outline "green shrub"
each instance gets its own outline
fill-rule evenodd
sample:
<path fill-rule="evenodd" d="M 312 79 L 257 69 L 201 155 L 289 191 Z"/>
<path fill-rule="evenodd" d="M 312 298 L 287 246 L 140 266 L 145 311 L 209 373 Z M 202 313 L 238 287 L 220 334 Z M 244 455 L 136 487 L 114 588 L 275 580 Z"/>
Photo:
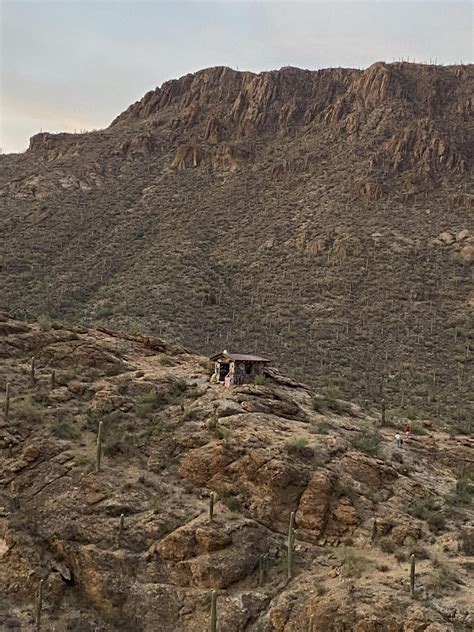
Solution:
<path fill-rule="evenodd" d="M 77 427 L 70 423 L 66 421 L 57 421 L 52 425 L 51 430 L 52 434 L 56 437 L 60 439 L 65 439 L 72 440 L 77 439 L 81 436 L 81 432 Z"/>
<path fill-rule="evenodd" d="M 183 421 L 192 421 L 199 420 L 202 416 L 203 412 L 201 410 L 194 408 L 196 409 L 189 409 L 184 413 L 183 417 Z"/>
<path fill-rule="evenodd" d="M 417 422 L 412 422 L 414 423 L 411 423 L 412 430 L 412 434 L 415 435 L 426 435 L 429 433 L 428 432 L 421 424 Z"/>
<path fill-rule="evenodd" d="M 365 453 L 373 456 L 377 455 L 379 451 L 380 445 L 382 439 L 379 433 L 375 432 L 369 432 L 365 434 L 359 434 L 355 436 L 350 438 L 351 445 L 356 449 Z"/>
<path fill-rule="evenodd" d="M 430 529 L 434 533 L 438 533 L 443 531 L 446 526 L 446 522 L 444 517 L 442 513 L 438 512 L 434 512 L 429 514 L 426 520 Z"/>
<path fill-rule="evenodd" d="M 367 558 L 362 557 L 351 550 L 342 548 L 338 554 L 343 564 L 342 569 L 342 574 L 347 577 L 359 578 L 369 565 Z"/>
<path fill-rule="evenodd" d="M 237 497 L 233 495 L 229 495 L 229 496 L 223 498 L 223 503 L 227 506 L 229 510 L 236 512 L 240 511 L 242 507 L 240 502 L 238 498 Z"/>
<path fill-rule="evenodd" d="M 321 398 L 315 398 L 312 400 L 312 404 L 313 410 L 321 414 L 322 414 L 326 413 L 328 409 L 327 402 L 325 398 L 319 397 Z"/>
<path fill-rule="evenodd" d="M 380 548 L 380 549 L 386 553 L 388 553 L 393 554 L 396 550 L 397 548 L 395 544 L 391 538 L 385 537 L 381 537 L 378 543 Z"/>
<path fill-rule="evenodd" d="M 286 451 L 291 455 L 297 455 L 301 456 L 307 454 L 307 448 L 308 442 L 305 437 L 299 437 L 286 442 L 285 445 Z"/>
<path fill-rule="evenodd" d="M 74 456 L 74 461 L 78 466 L 82 466 L 90 464 L 92 461 L 91 457 L 85 454 L 79 454 Z"/>
<path fill-rule="evenodd" d="M 18 402 L 11 405 L 11 414 L 14 415 L 18 418 L 29 423 L 38 423 L 43 421 L 45 414 L 45 410 L 34 404 L 31 398 Z"/>
<path fill-rule="evenodd" d="M 38 322 L 39 326 L 42 331 L 50 331 L 52 328 L 53 324 L 51 319 L 48 315 L 44 314 L 43 314 L 38 317 Z"/>
<path fill-rule="evenodd" d="M 437 504 L 433 499 L 428 497 L 429 498 L 420 499 L 416 500 L 411 506 L 408 511 L 409 514 L 418 519 L 426 521 L 430 529 L 434 533 L 438 533 L 445 529 L 446 521 Z"/>
<path fill-rule="evenodd" d="M 428 579 L 427 583 L 430 588 L 437 593 L 441 593 L 452 590 L 453 588 L 457 588 L 459 583 L 459 577 L 452 569 L 446 566 L 442 566 Z"/>
<path fill-rule="evenodd" d="M 257 375 L 255 378 L 254 382 L 257 386 L 258 385 L 264 386 L 268 384 L 268 379 L 263 375 Z"/>
<path fill-rule="evenodd" d="M 313 422 L 310 428 L 310 432 L 312 433 L 319 434 L 329 434 L 330 431 L 333 427 L 331 423 L 325 420 L 322 420 L 317 422 Z"/>

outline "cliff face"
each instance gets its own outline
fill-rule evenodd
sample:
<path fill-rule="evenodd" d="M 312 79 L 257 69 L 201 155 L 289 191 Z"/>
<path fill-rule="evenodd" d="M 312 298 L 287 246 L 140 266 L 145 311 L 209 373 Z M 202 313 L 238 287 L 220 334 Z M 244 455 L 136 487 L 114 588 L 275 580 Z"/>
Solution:
<path fill-rule="evenodd" d="M 209 627 L 211 590 L 218 592 L 218 627 L 228 632 L 299 632 L 313 622 L 315 630 L 468 632 L 472 627 L 473 486 L 473 438 L 442 431 L 434 423 L 418 422 L 401 450 L 392 441 L 398 426 L 349 402 L 323 396 L 269 368 L 263 384 L 227 388 L 210 382 L 211 367 L 206 359 L 161 339 L 55 323 L 25 324 L 0 313 L 0 390 L 9 384 L 9 409 L 0 426 L 0 620 L 6 629 L 33 630 L 34 594 L 43 579 L 42 627 L 46 630 L 69 631 L 201 632 Z M 292 576 L 288 581 L 287 529 L 293 511 L 296 543 Z M 409 595 L 410 554 L 416 554 L 415 597 Z M 102 425 L 101 462 L 97 472 L 97 430 Z M 210 493 L 215 493 L 213 517 L 209 519 Z"/>
<path fill-rule="evenodd" d="M 472 317 L 470 275 L 473 242 L 472 207 L 473 130 L 472 119 L 473 67 L 377 63 L 365 70 L 331 69 L 314 72 L 290 68 L 256 74 L 215 67 L 165 83 L 128 108 L 107 129 L 83 134 L 37 134 L 24 155 L 0 156 L 1 231 L 3 256 L 0 288 L 4 303 L 22 317 L 41 314 L 145 328 L 201 349 L 239 348 L 267 354 L 298 377 L 362 400 L 378 400 L 381 382 L 390 405 L 407 413 L 445 414 L 463 424 L 469 411 Z"/>

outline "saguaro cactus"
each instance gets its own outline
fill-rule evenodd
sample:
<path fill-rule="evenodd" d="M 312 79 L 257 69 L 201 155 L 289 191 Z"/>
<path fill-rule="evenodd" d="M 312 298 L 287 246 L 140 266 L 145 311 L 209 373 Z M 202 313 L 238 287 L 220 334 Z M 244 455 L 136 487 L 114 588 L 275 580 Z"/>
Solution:
<path fill-rule="evenodd" d="M 295 512 L 291 512 L 290 516 L 289 525 L 288 535 L 287 550 L 287 575 L 288 579 L 291 579 L 293 575 L 294 560 L 295 540 L 294 524 L 295 516 Z"/>
<path fill-rule="evenodd" d="M 209 520 L 212 521 L 213 521 L 214 514 L 215 494 L 214 492 L 211 492 L 209 500 Z"/>
<path fill-rule="evenodd" d="M 6 383 L 5 394 L 5 399 L 4 418 L 5 422 L 7 425 L 9 419 L 10 401 L 10 383 Z"/>
<path fill-rule="evenodd" d="M 416 559 L 414 554 L 412 554 L 411 557 L 410 578 L 410 590 L 412 599 L 415 595 L 415 579 L 416 563 Z"/>
<path fill-rule="evenodd" d="M 262 586 L 265 580 L 267 574 L 268 568 L 268 554 L 264 554 L 259 556 L 259 570 L 258 587 Z"/>
<path fill-rule="evenodd" d="M 36 367 L 36 362 L 35 357 L 32 357 L 31 359 L 30 372 L 30 380 L 32 385 L 34 385 L 36 382 L 36 377 L 35 373 Z"/>
<path fill-rule="evenodd" d="M 124 516 L 123 512 L 120 516 L 119 527 L 117 537 L 117 549 L 120 545 L 124 527 Z"/>
<path fill-rule="evenodd" d="M 36 602 L 35 623 L 35 632 L 40 632 L 41 626 L 41 613 L 42 609 L 43 587 L 44 581 L 42 578 L 39 583 Z"/>
<path fill-rule="evenodd" d="M 382 424 L 385 424 L 386 420 L 386 404 L 385 399 L 382 399 L 381 402 L 381 418 Z"/>
<path fill-rule="evenodd" d="M 311 615 L 309 620 L 308 627 L 308 632 L 313 632 L 314 628 L 314 615 Z"/>
<path fill-rule="evenodd" d="M 51 389 L 55 389 L 56 387 L 56 372 L 53 368 L 51 375 Z"/>
<path fill-rule="evenodd" d="M 211 596 L 211 603 L 210 626 L 210 632 L 217 632 L 217 593 L 216 591 L 212 591 Z"/>
<path fill-rule="evenodd" d="M 96 460 L 96 472 L 100 471 L 101 464 L 102 448 L 103 426 L 103 421 L 100 421 L 98 427 L 97 441 Z"/>

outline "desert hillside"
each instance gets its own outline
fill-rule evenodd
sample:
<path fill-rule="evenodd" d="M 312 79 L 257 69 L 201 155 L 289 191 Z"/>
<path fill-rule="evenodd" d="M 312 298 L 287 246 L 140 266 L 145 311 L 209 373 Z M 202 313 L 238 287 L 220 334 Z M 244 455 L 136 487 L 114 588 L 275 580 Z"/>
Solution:
<path fill-rule="evenodd" d="M 436 66 L 402 63 L 376 63 L 365 70 L 341 69 L 310 71 L 290 68 L 256 74 L 215 67 L 165 83 L 120 114 L 107 129 L 80 134 L 36 134 L 24 154 L 0 156 L 0 236 L 2 244 L 0 291 L 2 305 L 23 320 L 46 315 L 52 318 L 115 327 L 162 336 L 206 354 L 216 349 L 229 348 L 266 355 L 294 378 L 326 389 L 328 396 L 348 398 L 364 406 L 385 399 L 393 414 L 447 421 L 468 433 L 472 407 L 472 350 L 473 322 L 472 263 L 474 259 L 473 194 L 473 66 Z"/>
<path fill-rule="evenodd" d="M 271 368 L 259 383 L 230 388 L 209 382 L 212 369 L 207 359 L 160 338 L 49 322 L 27 323 L 0 316 L 0 620 L 4 630 L 33 631 L 40 580 L 42 584 L 41 631 L 201 632 L 209 629 L 212 590 L 217 597 L 217 628 L 218 632 L 385 631 L 390 632 L 465 632 L 473 628 L 473 437 L 439 431 L 428 421 L 414 422 L 412 434 L 399 449 L 392 440 L 398 427 L 388 413 L 386 420 L 349 402 L 325 396 Z M 291 515 L 294 521 L 293 563 L 289 566 L 287 536 Z M 410 556 L 415 555 L 414 595 L 410 595 Z M 98 428 L 102 434 L 100 468 L 96 465 Z"/>

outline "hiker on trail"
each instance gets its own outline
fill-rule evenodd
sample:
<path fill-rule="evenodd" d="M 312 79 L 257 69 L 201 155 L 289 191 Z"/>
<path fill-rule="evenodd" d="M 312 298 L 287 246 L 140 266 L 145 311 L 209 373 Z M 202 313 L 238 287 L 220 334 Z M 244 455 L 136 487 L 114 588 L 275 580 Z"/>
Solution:
<path fill-rule="evenodd" d="M 397 432 L 395 436 L 395 442 L 397 447 L 400 448 L 402 447 L 402 440 L 401 436 L 399 432 Z"/>
<path fill-rule="evenodd" d="M 411 431 L 412 431 L 411 425 L 407 423 L 405 426 L 405 434 L 407 438 L 411 435 Z"/>

